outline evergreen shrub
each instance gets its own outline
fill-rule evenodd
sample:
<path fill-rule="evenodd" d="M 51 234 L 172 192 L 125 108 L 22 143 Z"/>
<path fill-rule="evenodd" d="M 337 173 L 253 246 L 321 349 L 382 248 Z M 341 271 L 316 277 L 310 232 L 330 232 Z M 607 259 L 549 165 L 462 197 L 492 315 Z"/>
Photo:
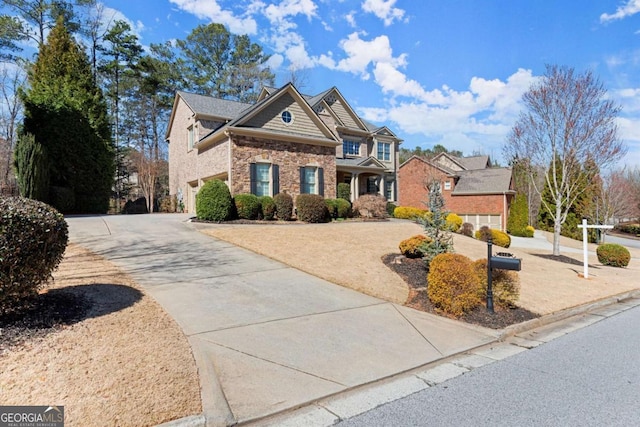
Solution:
<path fill-rule="evenodd" d="M 422 258 L 424 255 L 422 248 L 423 245 L 429 242 L 429 239 L 424 235 L 416 235 L 411 237 L 400 242 L 399 249 L 402 254 L 408 258 Z"/>
<path fill-rule="evenodd" d="M 406 219 L 415 220 L 423 218 L 428 214 L 428 210 L 411 207 L 398 206 L 394 209 L 393 216 L 399 219 Z"/>
<path fill-rule="evenodd" d="M 223 181 L 215 179 L 206 182 L 198 192 L 196 196 L 196 217 L 201 220 L 218 222 L 225 221 L 232 219 L 234 207 L 234 203 L 228 187 Z"/>
<path fill-rule="evenodd" d="M 68 240 L 68 228 L 63 216 L 52 207 L 41 202 L 19 197 L 4 198 L 0 199 L 0 315 L 21 308 L 28 298 L 37 295 L 38 290 L 46 283 L 62 259 Z"/>
<path fill-rule="evenodd" d="M 507 221 L 507 230 L 510 235 L 521 237 L 526 237 L 526 228 L 528 225 L 528 208 L 526 194 L 517 194 L 514 199 L 513 203 L 511 204 Z"/>
<path fill-rule="evenodd" d="M 520 285 L 519 277 L 516 271 L 512 271 L 499 269 L 492 269 L 492 288 L 495 303 L 506 308 L 514 308 L 517 301 L 519 299 Z M 486 301 L 487 281 L 487 258 L 479 259 L 473 262 L 473 268 L 480 286 L 479 290 L 481 299 Z"/>
<path fill-rule="evenodd" d="M 464 255 L 452 253 L 443 253 L 434 257 L 430 263 L 427 279 L 428 285 L 427 292 L 430 300 L 436 308 L 447 314 L 457 317 L 477 307 L 482 303 L 479 283 L 473 268 L 472 261 Z"/>
<path fill-rule="evenodd" d="M 387 216 L 386 208 L 387 200 L 382 196 L 378 194 L 366 194 L 359 197 L 353 204 L 353 210 L 355 215 L 356 211 L 358 216 L 369 218 L 386 218 Z"/>
<path fill-rule="evenodd" d="M 261 196 L 258 198 L 261 206 L 261 213 L 262 219 L 267 220 L 273 220 L 275 216 L 276 210 L 276 206 L 274 201 L 272 197 L 268 196 Z"/>
<path fill-rule="evenodd" d="M 463 223 L 463 219 L 461 217 L 454 213 L 449 213 L 446 218 L 446 221 L 447 225 L 452 232 L 458 232 L 458 231 L 461 227 Z"/>
<path fill-rule="evenodd" d="M 346 183 L 338 183 L 337 188 L 337 198 L 342 199 L 343 199 L 350 202 L 351 198 L 351 194 L 350 185 Z"/>
<path fill-rule="evenodd" d="M 596 251 L 598 259 L 601 264 L 617 267 L 627 267 L 631 259 L 628 249 L 621 245 L 617 244 L 605 243 L 597 247 Z"/>
<path fill-rule="evenodd" d="M 125 204 L 122 210 L 122 214 L 144 214 L 148 213 L 147 205 L 145 197 L 140 197 L 134 201 L 128 200 Z"/>
<path fill-rule="evenodd" d="M 277 193 L 273 199 L 275 204 L 276 210 L 276 216 L 278 220 L 285 221 L 289 221 L 292 219 L 293 211 L 293 200 L 292 196 L 287 193 Z"/>
<path fill-rule="evenodd" d="M 297 196 L 296 201 L 297 219 L 304 222 L 315 223 L 327 222 L 330 218 L 328 209 L 324 199 L 321 195 L 313 194 L 301 194 Z"/>
<path fill-rule="evenodd" d="M 486 242 L 491 236 L 493 244 L 506 248 L 510 247 L 511 240 L 509 235 L 499 230 L 495 229 L 491 229 L 487 226 L 482 226 L 475 234 L 476 239 Z"/>
<path fill-rule="evenodd" d="M 255 220 L 259 219 L 261 212 L 261 204 L 259 199 L 256 195 L 250 194 L 239 194 L 234 197 L 234 202 L 237 215 L 239 219 Z"/>
<path fill-rule="evenodd" d="M 49 193 L 49 201 L 51 205 L 57 210 L 62 213 L 69 213 L 74 211 L 76 202 L 74 190 L 70 188 L 55 186 L 51 186 Z"/>
<path fill-rule="evenodd" d="M 527 225 L 525 228 L 524 236 L 522 237 L 526 237 L 530 238 L 534 237 L 535 229 L 531 225 Z"/>

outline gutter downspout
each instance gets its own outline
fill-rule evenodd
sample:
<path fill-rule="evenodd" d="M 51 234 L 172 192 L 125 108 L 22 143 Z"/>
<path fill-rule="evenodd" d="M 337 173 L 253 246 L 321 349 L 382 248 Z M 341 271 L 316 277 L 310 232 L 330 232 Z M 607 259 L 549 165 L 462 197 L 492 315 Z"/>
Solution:
<path fill-rule="evenodd" d="M 228 156 L 227 177 L 227 184 L 232 195 L 233 194 L 232 189 L 232 141 L 231 134 L 229 130 L 225 130 L 224 133 L 226 137 L 227 135 L 228 141 L 227 139 L 228 147 Z"/>

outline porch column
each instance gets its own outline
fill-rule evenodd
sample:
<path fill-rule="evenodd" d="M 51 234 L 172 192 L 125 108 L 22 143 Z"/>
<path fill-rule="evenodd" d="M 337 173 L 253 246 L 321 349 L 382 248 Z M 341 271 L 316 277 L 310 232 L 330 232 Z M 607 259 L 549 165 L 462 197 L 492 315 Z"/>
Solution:
<path fill-rule="evenodd" d="M 356 199 L 358 199 L 359 193 L 359 178 L 357 173 L 352 173 L 352 187 L 351 198 L 353 203 Z"/>
<path fill-rule="evenodd" d="M 384 175 L 379 175 L 377 179 L 378 191 L 379 189 L 378 193 L 386 199 L 385 190 L 385 184 Z"/>

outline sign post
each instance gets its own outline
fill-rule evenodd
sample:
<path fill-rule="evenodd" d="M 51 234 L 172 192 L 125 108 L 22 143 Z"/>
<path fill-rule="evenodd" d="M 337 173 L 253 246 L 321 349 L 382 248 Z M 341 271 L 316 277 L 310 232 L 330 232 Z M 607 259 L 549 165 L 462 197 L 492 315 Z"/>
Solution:
<path fill-rule="evenodd" d="M 583 219 L 581 225 L 578 225 L 578 228 L 582 228 L 583 232 L 583 277 L 588 280 L 588 242 L 587 229 L 591 228 L 600 229 L 613 229 L 613 226 L 609 225 L 587 225 L 587 220 Z"/>

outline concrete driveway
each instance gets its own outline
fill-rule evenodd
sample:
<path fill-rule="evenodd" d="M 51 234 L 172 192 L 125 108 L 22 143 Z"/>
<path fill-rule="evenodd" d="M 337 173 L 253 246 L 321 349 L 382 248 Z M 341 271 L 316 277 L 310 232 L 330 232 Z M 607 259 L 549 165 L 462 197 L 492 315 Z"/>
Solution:
<path fill-rule="evenodd" d="M 431 315 L 381 300 L 338 286 L 275 261 L 202 234 L 190 223 L 188 214 L 156 214 L 132 216 L 87 216 L 69 217 L 70 240 L 105 257 L 130 274 L 180 325 L 190 342 L 200 374 L 204 415 L 207 425 L 227 425 L 257 419 L 300 406 L 349 389 L 398 374 L 494 341 L 499 332 Z"/>

